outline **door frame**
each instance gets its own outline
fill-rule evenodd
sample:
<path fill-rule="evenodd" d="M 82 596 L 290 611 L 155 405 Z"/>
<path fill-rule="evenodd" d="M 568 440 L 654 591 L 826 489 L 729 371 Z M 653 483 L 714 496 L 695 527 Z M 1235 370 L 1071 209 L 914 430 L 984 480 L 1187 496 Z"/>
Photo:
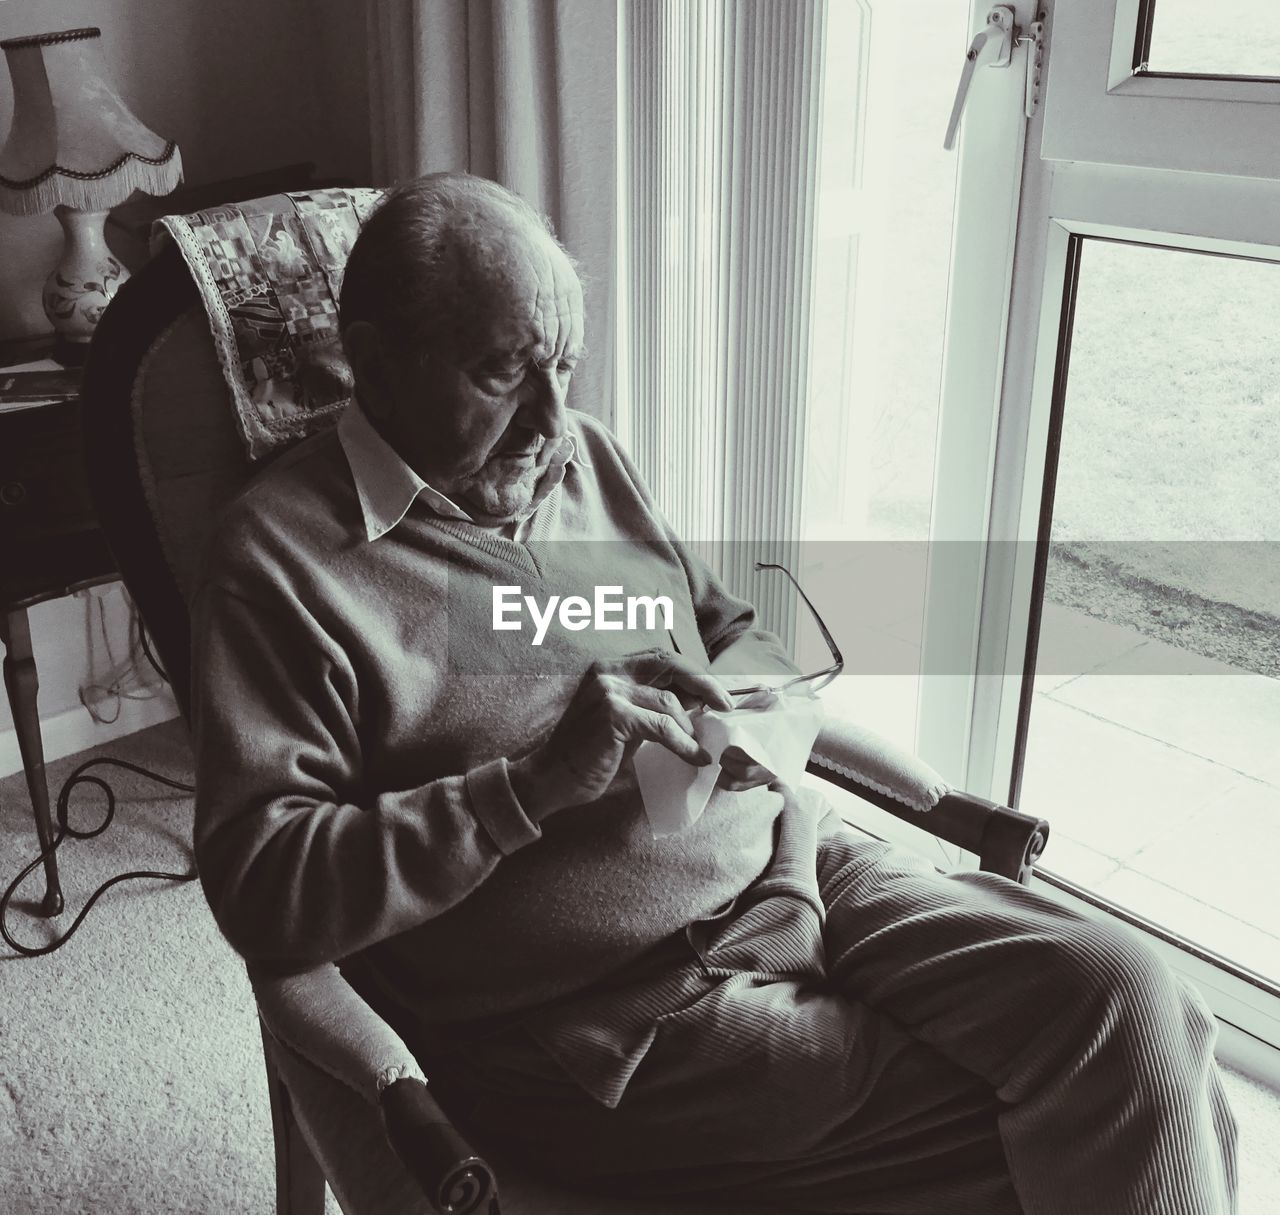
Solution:
<path fill-rule="evenodd" d="M 1074 310 L 1074 274 L 1082 241 L 1097 238 L 1280 263 L 1280 181 L 1088 164 L 1056 164 L 1029 157 L 1024 189 L 1004 383 L 991 502 L 991 541 L 984 578 L 973 711 L 966 767 L 969 790 L 1014 804 L 1027 729 L 1038 623 L 1031 610 L 1041 593 Z M 1205 951 L 1182 948 L 1169 933 L 1132 912 L 1103 909 L 1086 891 L 1054 876 L 1037 878 L 1036 886 L 1049 896 L 1097 915 L 1114 915 L 1147 937 L 1177 970 L 1197 984 L 1224 1025 L 1235 1027 L 1234 1047 L 1252 1072 L 1280 1075 L 1280 985 L 1219 967 Z"/>
<path fill-rule="evenodd" d="M 974 789 L 969 766 L 984 593 L 999 424 L 1009 371 L 1008 333 L 1011 304 L 1016 295 L 1019 228 L 1029 157 L 1038 160 L 1039 114 L 1028 123 L 1024 107 L 1029 43 L 1018 43 L 1008 69 L 978 68 L 968 97 L 958 146 L 960 156 L 933 493 L 916 733 L 916 751 L 956 786 Z M 1028 29 L 1043 6 L 1039 0 L 1015 0 L 1017 25 Z M 974 3 L 971 13 L 971 33 L 984 29 L 990 5 Z"/>

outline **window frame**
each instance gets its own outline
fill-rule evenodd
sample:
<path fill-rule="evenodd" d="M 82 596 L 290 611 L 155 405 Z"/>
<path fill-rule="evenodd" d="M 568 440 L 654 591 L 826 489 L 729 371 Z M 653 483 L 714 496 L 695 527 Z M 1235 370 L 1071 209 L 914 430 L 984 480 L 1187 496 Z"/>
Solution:
<path fill-rule="evenodd" d="M 1046 160 L 1122 165 L 1262 178 L 1280 177 L 1280 144 L 1273 138 L 1277 116 L 1270 107 L 1280 104 L 1280 79 L 1238 76 L 1188 75 L 1134 70 L 1138 29 L 1151 0 L 1073 0 L 1055 5 L 1051 19 L 1050 46 L 1045 94 L 1042 154 Z"/>
<path fill-rule="evenodd" d="M 1030 151 L 1025 104 L 1026 58 L 1032 51 L 1026 43 L 1016 45 L 1009 68 L 979 68 L 969 92 L 958 144 L 959 165 L 935 466 L 916 734 L 916 752 L 954 784 L 972 790 L 968 767 L 992 488 L 1003 384 L 1025 159 Z M 1028 29 L 1042 7 L 1037 0 L 1015 0 L 1015 18 L 1020 28 Z M 971 35 L 985 28 L 988 5 L 972 5 Z"/>

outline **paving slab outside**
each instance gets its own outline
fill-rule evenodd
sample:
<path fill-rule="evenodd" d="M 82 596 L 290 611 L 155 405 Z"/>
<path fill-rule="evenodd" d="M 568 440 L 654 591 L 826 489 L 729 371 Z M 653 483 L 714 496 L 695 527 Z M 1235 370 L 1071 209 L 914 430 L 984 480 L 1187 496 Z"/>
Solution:
<path fill-rule="evenodd" d="M 1280 852 L 1280 679 L 1240 670 L 1058 604 L 1046 602 L 1032 709 L 1020 803 L 1051 823 L 1051 841 L 1039 868 L 1079 884 L 1272 981 L 1280 982 L 1280 897 L 1270 864 Z M 870 673 L 919 671 L 919 611 L 909 619 L 841 623 L 839 634 L 848 673 L 823 694 L 829 712 L 865 722 L 900 745 L 912 748 L 919 681 L 915 674 Z"/>
<path fill-rule="evenodd" d="M 1051 821 L 1053 836 L 1042 867 L 1121 904 L 1274 981 L 1280 980 L 1280 904 L 1271 865 L 1280 843 L 1280 680 L 1241 670 L 1054 604 L 1046 604 L 1042 624 L 1041 669 L 1078 674 L 1052 674 L 1036 678 L 1021 801 Z"/>

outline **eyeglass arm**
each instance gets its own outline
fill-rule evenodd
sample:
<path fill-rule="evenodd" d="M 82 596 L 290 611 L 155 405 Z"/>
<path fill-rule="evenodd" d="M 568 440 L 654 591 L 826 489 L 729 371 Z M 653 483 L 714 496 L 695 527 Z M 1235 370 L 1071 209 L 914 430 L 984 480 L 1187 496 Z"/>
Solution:
<path fill-rule="evenodd" d="M 771 569 L 780 571 L 787 577 L 811 613 L 832 656 L 832 663 L 820 671 L 799 675 L 777 685 L 759 684 L 743 688 L 727 690 L 731 696 L 742 696 L 765 692 L 780 693 L 803 683 L 812 682 L 815 692 L 826 686 L 841 673 L 844 663 L 842 654 L 833 637 L 816 608 L 796 579 L 786 567 L 778 563 L 758 561 L 754 563 L 756 570 Z"/>
<path fill-rule="evenodd" d="M 832 655 L 834 664 L 838 669 L 843 667 L 843 657 L 833 637 L 816 608 L 796 579 L 786 567 L 777 563 L 756 561 L 755 566 L 756 570 L 773 569 L 781 571 L 789 580 L 805 603 L 817 624 Z"/>

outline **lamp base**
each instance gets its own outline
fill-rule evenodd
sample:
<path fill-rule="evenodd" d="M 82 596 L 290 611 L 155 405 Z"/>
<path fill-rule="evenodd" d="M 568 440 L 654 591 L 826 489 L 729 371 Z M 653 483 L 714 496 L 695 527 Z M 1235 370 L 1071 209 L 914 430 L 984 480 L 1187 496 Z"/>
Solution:
<path fill-rule="evenodd" d="M 54 337 L 54 344 L 49 356 L 63 367 L 79 368 L 84 366 L 87 362 L 90 345 L 89 340 L 74 340 L 55 332 Z"/>
<path fill-rule="evenodd" d="M 128 272 L 107 247 L 103 230 L 107 211 L 81 212 L 60 204 L 55 209 L 55 214 L 64 231 L 64 245 L 61 259 L 45 283 L 42 298 L 45 312 L 55 331 L 55 358 L 66 365 L 83 364 L 97 321 L 123 281 L 129 277 Z"/>

